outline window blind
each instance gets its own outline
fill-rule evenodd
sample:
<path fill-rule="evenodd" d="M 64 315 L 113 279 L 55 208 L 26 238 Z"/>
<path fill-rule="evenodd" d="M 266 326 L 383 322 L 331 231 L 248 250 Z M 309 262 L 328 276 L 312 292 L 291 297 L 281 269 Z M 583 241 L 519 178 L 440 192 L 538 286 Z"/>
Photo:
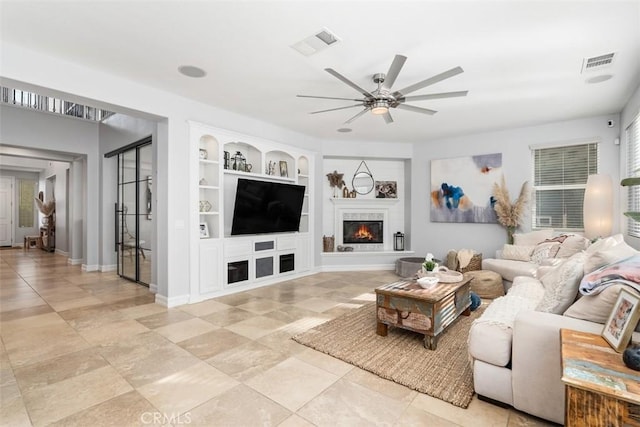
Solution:
<path fill-rule="evenodd" d="M 598 143 L 592 143 L 562 146 L 536 149 L 532 150 L 534 169 L 533 185 L 532 228 L 551 228 L 567 230 L 580 230 L 584 229 L 583 220 L 583 202 L 588 176 L 598 172 Z"/>
<path fill-rule="evenodd" d="M 630 126 L 626 129 L 626 138 L 628 142 L 627 161 L 627 177 L 640 176 L 640 147 L 640 114 L 632 122 Z M 627 211 L 640 211 L 640 186 L 628 186 L 627 189 Z M 636 221 L 626 217 L 627 219 L 627 232 L 629 236 L 640 237 L 640 222 Z"/>

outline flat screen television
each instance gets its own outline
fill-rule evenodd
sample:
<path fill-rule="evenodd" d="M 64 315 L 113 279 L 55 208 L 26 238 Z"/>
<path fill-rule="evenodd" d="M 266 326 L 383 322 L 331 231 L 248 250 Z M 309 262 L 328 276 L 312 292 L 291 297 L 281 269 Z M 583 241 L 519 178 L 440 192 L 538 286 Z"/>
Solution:
<path fill-rule="evenodd" d="M 305 190 L 304 186 L 299 185 L 238 178 L 231 232 L 231 235 L 256 234 L 299 231 L 300 220 Z"/>

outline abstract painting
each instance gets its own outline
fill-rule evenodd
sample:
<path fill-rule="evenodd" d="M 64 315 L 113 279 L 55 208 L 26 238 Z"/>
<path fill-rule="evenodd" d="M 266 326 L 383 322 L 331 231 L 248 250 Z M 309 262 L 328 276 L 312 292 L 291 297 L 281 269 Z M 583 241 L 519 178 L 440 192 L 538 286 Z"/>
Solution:
<path fill-rule="evenodd" d="M 489 154 L 436 160 L 431 160 L 430 222 L 479 223 L 497 223 L 497 218 L 493 206 L 494 202 L 492 192 L 493 184 L 499 180 L 502 174 L 502 153 Z"/>

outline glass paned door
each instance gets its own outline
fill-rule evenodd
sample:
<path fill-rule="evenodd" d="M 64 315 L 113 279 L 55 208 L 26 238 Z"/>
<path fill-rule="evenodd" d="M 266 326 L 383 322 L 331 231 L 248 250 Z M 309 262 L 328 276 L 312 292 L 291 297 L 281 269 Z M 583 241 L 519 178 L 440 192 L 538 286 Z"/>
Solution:
<path fill-rule="evenodd" d="M 149 141 L 118 154 L 118 200 L 115 206 L 116 224 L 116 242 L 118 274 L 125 278 L 147 285 L 151 282 L 151 273 L 152 223 L 151 200 L 152 184 L 151 180 L 152 168 L 152 146 Z"/>

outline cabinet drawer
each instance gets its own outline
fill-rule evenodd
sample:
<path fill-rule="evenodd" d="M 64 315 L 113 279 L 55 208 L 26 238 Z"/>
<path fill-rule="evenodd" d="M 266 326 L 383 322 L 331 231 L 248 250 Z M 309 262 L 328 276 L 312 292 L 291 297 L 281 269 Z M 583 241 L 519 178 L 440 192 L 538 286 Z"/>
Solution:
<path fill-rule="evenodd" d="M 224 257 L 249 256 L 253 251 L 252 244 L 250 241 L 234 242 L 230 242 L 224 241 Z"/>

